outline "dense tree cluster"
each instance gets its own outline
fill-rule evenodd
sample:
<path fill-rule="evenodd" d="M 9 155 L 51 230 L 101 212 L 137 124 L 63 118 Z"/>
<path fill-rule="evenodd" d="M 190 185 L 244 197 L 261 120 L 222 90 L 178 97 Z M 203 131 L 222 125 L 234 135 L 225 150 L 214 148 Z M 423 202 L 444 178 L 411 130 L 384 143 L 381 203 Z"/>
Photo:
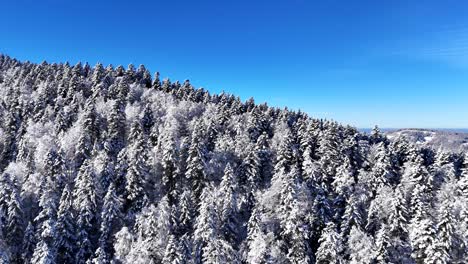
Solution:
<path fill-rule="evenodd" d="M 359 133 L 356 129 L 330 121 L 314 119 L 301 112 L 275 108 L 249 100 L 245 102 L 229 94 L 213 95 L 202 89 L 196 89 L 187 81 L 181 83 L 151 75 L 144 66 L 97 66 L 22 62 L 0 54 L 0 263 L 359 263 L 465 263 L 468 258 L 468 154 L 447 152 L 419 147 L 401 137 L 390 141 L 376 129 L 370 134 Z"/>

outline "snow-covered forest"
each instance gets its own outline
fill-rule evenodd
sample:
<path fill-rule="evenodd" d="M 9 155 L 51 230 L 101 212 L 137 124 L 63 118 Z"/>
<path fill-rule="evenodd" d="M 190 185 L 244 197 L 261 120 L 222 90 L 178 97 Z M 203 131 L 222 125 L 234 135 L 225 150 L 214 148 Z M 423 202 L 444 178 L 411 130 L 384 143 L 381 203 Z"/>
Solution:
<path fill-rule="evenodd" d="M 158 73 L 153 76 L 145 67 L 77 64 L 77 65 L 21 62 L 4 55 L 0 57 L 0 263 L 419 263 L 465 263 L 468 258 L 468 155 L 421 147 L 401 138 L 389 140 L 376 129 L 370 134 L 359 133 L 355 128 L 330 121 L 309 117 L 306 113 L 270 107 L 250 100 L 243 102 L 237 97 L 225 93 L 216 95 L 194 88 L 187 80 L 181 83 L 161 80 Z"/>

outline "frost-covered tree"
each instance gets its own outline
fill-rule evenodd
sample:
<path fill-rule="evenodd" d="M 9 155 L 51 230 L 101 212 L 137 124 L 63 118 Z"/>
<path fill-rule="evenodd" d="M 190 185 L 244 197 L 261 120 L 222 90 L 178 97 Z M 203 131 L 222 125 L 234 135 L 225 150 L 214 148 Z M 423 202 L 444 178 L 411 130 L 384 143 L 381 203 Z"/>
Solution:
<path fill-rule="evenodd" d="M 350 261 L 348 262 L 353 264 L 364 263 L 373 263 L 373 259 L 374 255 L 373 251 L 374 247 L 374 242 L 371 237 L 367 234 L 361 228 L 357 226 L 353 226 L 350 232 L 347 247 Z"/>
<path fill-rule="evenodd" d="M 126 209 L 134 213 L 146 205 L 148 200 L 147 189 L 147 181 L 149 178 L 150 171 L 148 149 L 144 136 L 141 132 L 141 128 L 139 124 L 137 124 L 137 132 L 133 143 L 128 152 L 129 161 L 128 163 L 128 167 L 125 179 L 126 203 Z"/>
<path fill-rule="evenodd" d="M 126 124 L 125 123 L 125 105 L 123 101 L 118 99 L 113 102 L 112 106 L 112 110 L 109 116 L 107 134 L 108 132 L 107 141 L 105 147 L 107 152 L 113 156 L 117 156 L 120 151 L 124 146 Z"/>
<path fill-rule="evenodd" d="M 29 222 L 25 230 L 21 249 L 21 258 L 24 263 L 29 263 L 30 260 L 33 255 L 36 241 L 35 235 L 35 231 L 32 223 L 30 222 Z"/>
<path fill-rule="evenodd" d="M 163 259 L 162 260 L 163 263 L 175 264 L 179 264 L 187 262 L 186 256 L 183 253 L 183 249 L 175 238 L 174 236 L 170 236 L 165 250 Z"/>
<path fill-rule="evenodd" d="M 85 263 L 92 255 L 96 246 L 97 230 L 98 230 L 97 225 L 98 217 L 97 213 L 98 207 L 97 203 L 99 198 L 96 189 L 96 177 L 94 169 L 88 161 L 85 161 L 81 167 L 74 184 L 75 186 L 73 193 L 73 207 L 76 212 L 76 219 L 78 233 L 77 234 L 77 241 L 78 250 L 76 254 L 76 260 L 80 263 Z"/>
<path fill-rule="evenodd" d="M 168 139 L 163 143 L 162 156 L 162 182 L 170 199 L 170 203 L 173 204 L 176 196 L 177 196 L 177 192 L 176 187 L 178 183 L 178 176 L 179 172 L 177 170 L 177 165 L 178 163 L 177 158 L 176 147 L 175 143 L 173 139 Z"/>
<path fill-rule="evenodd" d="M 25 227 L 24 218 L 24 209 L 23 204 L 17 184 L 15 180 L 11 184 L 11 188 L 9 198 L 7 205 L 6 226 L 6 243 L 10 246 L 11 250 L 11 261 L 18 261 L 20 257 L 21 249 L 20 247 L 22 243 L 23 236 L 23 232 Z"/>
<path fill-rule="evenodd" d="M 462 151 L 456 152 L 414 143 L 413 139 L 404 135 L 388 138 L 377 127 L 369 134 L 333 121 L 314 118 L 303 112 L 257 104 L 252 98 L 244 102 L 238 97 L 227 93 L 213 94 L 202 88 L 197 89 L 188 81 L 162 80 L 158 72 L 152 79 L 145 66 L 111 66 L 44 62 L 39 64 L 21 61 L 0 54 L 0 263 L 464 263 L 467 258 L 468 240 L 468 155 Z"/>
<path fill-rule="evenodd" d="M 56 259 L 56 248 L 55 243 L 57 235 L 56 225 L 56 221 L 57 205 L 56 197 L 50 194 L 51 191 L 46 188 L 41 196 L 41 199 L 39 203 L 41 210 L 39 214 L 35 220 L 37 223 L 39 236 L 38 241 L 35 248 L 33 253 L 31 262 L 36 263 L 55 263 Z"/>
<path fill-rule="evenodd" d="M 224 239 L 233 245 L 238 245 L 239 241 L 240 229 L 238 216 L 238 197 L 239 191 L 234 172 L 230 164 L 228 164 L 224 171 L 224 175 L 221 182 L 219 189 L 220 213 L 220 221 L 221 231 Z"/>
<path fill-rule="evenodd" d="M 194 245 L 193 258 L 196 263 L 202 263 L 203 261 L 211 252 L 207 251 L 208 244 L 214 239 L 217 239 L 219 234 L 219 226 L 218 221 L 217 214 L 214 202 L 213 191 L 211 187 L 207 186 L 203 190 L 200 200 L 199 214 L 195 220 L 194 233 Z"/>
<path fill-rule="evenodd" d="M 342 257 L 340 253 L 342 252 L 342 244 L 338 233 L 335 226 L 332 222 L 328 222 L 319 240 L 319 246 L 315 255 L 316 259 L 316 263 L 342 263 Z"/>
<path fill-rule="evenodd" d="M 81 123 L 81 132 L 76 147 L 76 152 L 75 165 L 77 169 L 81 166 L 85 159 L 89 159 L 91 155 L 93 149 L 94 143 L 97 137 L 97 133 L 98 131 L 96 123 L 96 115 L 94 105 L 91 101 L 86 106 L 85 112 L 83 118 L 80 123 Z"/>
<path fill-rule="evenodd" d="M 115 238 L 114 248 L 115 254 L 115 260 L 122 263 L 126 263 L 126 259 L 130 252 L 133 243 L 134 237 L 134 235 L 129 231 L 128 227 L 123 227 L 121 230 L 116 233 Z"/>
<path fill-rule="evenodd" d="M 72 191 L 68 183 L 63 190 L 62 193 L 57 214 L 57 232 L 58 236 L 55 242 L 55 245 L 57 249 L 57 261 L 66 263 L 75 262 L 76 242 L 77 244 L 76 233 L 77 233 L 73 211 Z"/>
<path fill-rule="evenodd" d="M 112 182 L 105 195 L 101 211 L 101 218 L 99 243 L 98 256 L 103 259 L 108 260 L 112 259 L 113 255 L 112 238 L 119 228 L 122 223 L 122 207 L 123 207 L 121 199 L 117 196 L 115 187 Z"/>
<path fill-rule="evenodd" d="M 194 193 L 195 197 L 199 197 L 204 187 L 206 177 L 204 167 L 205 161 L 204 146 L 203 148 L 201 125 L 197 125 L 192 135 L 192 139 L 188 153 L 187 164 L 187 168 L 185 173 L 185 177 L 191 182 L 191 187 Z"/>

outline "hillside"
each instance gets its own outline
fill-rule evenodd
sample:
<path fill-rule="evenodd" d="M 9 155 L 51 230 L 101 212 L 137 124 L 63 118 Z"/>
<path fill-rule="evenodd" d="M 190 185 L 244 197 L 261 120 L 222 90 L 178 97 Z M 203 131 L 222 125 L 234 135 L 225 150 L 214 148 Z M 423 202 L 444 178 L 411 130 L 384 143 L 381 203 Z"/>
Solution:
<path fill-rule="evenodd" d="M 468 151 L 468 132 L 460 131 L 461 132 L 451 131 L 438 130 L 418 129 L 402 129 L 399 130 L 387 132 L 385 134 L 389 139 L 393 139 L 399 137 L 405 137 L 412 142 L 425 147 L 440 148 L 445 150 L 458 151 Z"/>
<path fill-rule="evenodd" d="M 249 100 L 245 102 L 230 94 L 212 94 L 202 89 L 195 89 L 188 81 L 180 82 L 160 79 L 159 73 L 152 75 L 145 67 L 79 64 L 22 62 L 0 54 L 0 263 L 464 263 L 468 258 L 468 221 L 468 154 L 460 152 L 448 152 L 413 143 L 403 137 L 389 139 L 377 131 L 369 135 L 335 122 L 310 117 L 306 113 L 274 108 Z"/>

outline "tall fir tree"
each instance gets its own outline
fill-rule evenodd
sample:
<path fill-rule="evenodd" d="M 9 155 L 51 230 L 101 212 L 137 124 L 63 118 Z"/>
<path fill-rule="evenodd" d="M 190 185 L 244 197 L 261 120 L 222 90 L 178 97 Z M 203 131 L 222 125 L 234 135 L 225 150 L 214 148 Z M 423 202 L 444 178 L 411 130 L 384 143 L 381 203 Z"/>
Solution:
<path fill-rule="evenodd" d="M 77 234 L 77 243 L 78 249 L 75 258 L 78 263 L 84 263 L 90 259 L 96 247 L 98 215 L 97 214 L 98 206 L 97 202 L 99 198 L 96 189 L 96 178 L 94 170 L 91 163 L 87 160 L 86 160 L 81 167 L 74 184 L 75 188 L 73 192 L 73 207 L 76 212 L 76 219 L 78 233 Z"/>

